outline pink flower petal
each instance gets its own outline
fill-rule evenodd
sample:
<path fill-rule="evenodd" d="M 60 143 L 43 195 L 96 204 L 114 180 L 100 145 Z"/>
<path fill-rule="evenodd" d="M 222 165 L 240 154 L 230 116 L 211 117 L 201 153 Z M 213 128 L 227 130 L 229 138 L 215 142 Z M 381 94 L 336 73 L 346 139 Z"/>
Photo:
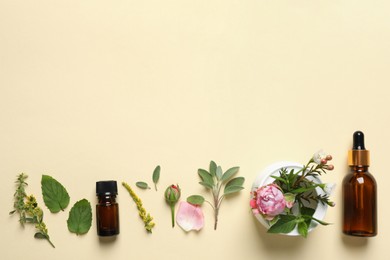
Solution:
<path fill-rule="evenodd" d="M 199 231 L 204 225 L 204 217 L 202 209 L 198 206 L 191 204 L 187 202 L 181 201 L 179 204 L 179 206 L 176 217 L 176 221 L 177 223 L 183 230 L 187 232 L 193 230 Z"/>

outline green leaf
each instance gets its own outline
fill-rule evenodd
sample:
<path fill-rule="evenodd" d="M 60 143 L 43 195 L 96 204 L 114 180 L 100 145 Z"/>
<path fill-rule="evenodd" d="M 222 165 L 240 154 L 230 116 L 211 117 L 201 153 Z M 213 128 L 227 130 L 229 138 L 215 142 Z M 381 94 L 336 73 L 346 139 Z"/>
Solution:
<path fill-rule="evenodd" d="M 230 186 L 243 186 L 244 182 L 245 182 L 245 178 L 243 177 L 237 177 L 232 179 L 226 184 L 225 189 Z"/>
<path fill-rule="evenodd" d="M 203 197 L 199 195 L 191 195 L 193 196 L 189 196 L 187 199 L 187 202 L 195 205 L 201 205 L 203 204 L 205 200 L 204 197 Z"/>
<path fill-rule="evenodd" d="M 209 169 L 211 176 L 215 177 L 216 176 L 216 172 L 217 166 L 215 162 L 213 161 L 211 161 L 210 164 Z"/>
<path fill-rule="evenodd" d="M 34 238 L 41 239 L 46 239 L 47 237 L 43 234 L 39 232 L 38 232 L 34 234 Z"/>
<path fill-rule="evenodd" d="M 141 182 L 136 182 L 136 186 L 142 189 L 150 189 L 149 185 L 145 182 L 143 182 L 139 181 Z"/>
<path fill-rule="evenodd" d="M 92 210 L 90 202 L 85 199 L 83 199 L 77 202 L 76 202 L 72 208 L 69 213 L 69 217 L 67 221 L 68 228 L 70 232 L 75 233 L 78 235 L 87 233 L 89 230 L 91 226 L 92 222 Z"/>
<path fill-rule="evenodd" d="M 207 188 L 213 189 L 213 186 L 211 184 L 204 182 L 200 182 L 198 183 Z"/>
<path fill-rule="evenodd" d="M 201 177 L 202 181 L 203 182 L 209 184 L 212 188 L 214 185 L 214 181 L 211 175 L 210 174 L 210 173 L 203 169 L 198 169 L 198 175 Z"/>
<path fill-rule="evenodd" d="M 222 170 L 222 169 L 219 165 L 216 170 L 216 176 L 218 180 L 221 180 L 223 171 Z"/>
<path fill-rule="evenodd" d="M 67 191 L 66 190 L 59 182 L 50 176 L 46 175 L 42 175 L 41 184 L 42 193 L 44 202 L 47 207 L 52 213 L 56 213 L 60 211 L 60 210 L 64 210 L 69 204 L 70 198 Z"/>
<path fill-rule="evenodd" d="M 299 222 L 298 225 L 298 232 L 302 237 L 306 238 L 308 234 L 308 224 L 307 226 L 306 222 Z"/>
<path fill-rule="evenodd" d="M 224 195 L 226 195 L 238 192 L 242 190 L 243 189 L 245 188 L 241 186 L 225 186 L 224 191 Z"/>
<path fill-rule="evenodd" d="M 239 171 L 239 167 L 233 167 L 229 169 L 223 174 L 223 175 L 221 179 L 221 181 L 227 181 L 229 179 Z"/>
<path fill-rule="evenodd" d="M 268 233 L 288 233 L 292 231 L 295 227 L 297 223 L 296 218 L 295 216 L 291 215 L 280 215 L 280 219 L 273 225 L 268 229 Z"/>
<path fill-rule="evenodd" d="M 160 175 L 161 167 L 158 165 L 154 170 L 152 178 L 155 185 L 155 189 L 157 192 L 157 182 L 159 181 Z"/>
<path fill-rule="evenodd" d="M 273 178 L 285 184 L 287 184 L 287 181 L 284 179 L 280 177 L 276 176 L 270 176 Z"/>

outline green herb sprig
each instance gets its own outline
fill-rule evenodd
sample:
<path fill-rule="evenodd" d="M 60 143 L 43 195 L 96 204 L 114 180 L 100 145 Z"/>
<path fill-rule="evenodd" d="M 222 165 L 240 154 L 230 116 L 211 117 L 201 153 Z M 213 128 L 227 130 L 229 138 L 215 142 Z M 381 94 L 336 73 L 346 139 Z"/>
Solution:
<path fill-rule="evenodd" d="M 193 195 L 187 198 L 187 202 L 197 205 L 201 205 L 204 201 L 211 205 L 214 211 L 214 230 L 217 230 L 219 210 L 221 205 L 223 201 L 226 196 L 240 191 L 244 189 L 243 185 L 245 181 L 245 177 L 238 177 L 231 179 L 234 175 L 238 173 L 240 167 L 233 167 L 229 169 L 223 173 L 221 166 L 217 166 L 217 165 L 214 161 L 210 161 L 209 171 L 202 169 L 198 169 L 198 174 L 202 181 L 198 183 L 200 184 L 212 192 L 213 199 L 212 202 L 207 201 L 200 195 Z M 221 196 L 220 194 L 223 187 L 223 193 Z"/>
<path fill-rule="evenodd" d="M 19 213 L 19 221 L 23 226 L 27 223 L 35 224 L 35 227 L 37 231 L 34 236 L 35 238 L 42 239 L 46 239 L 54 249 L 55 247 L 51 240 L 49 236 L 47 227 L 43 221 L 43 210 L 39 207 L 34 195 L 27 196 L 25 188 L 28 184 L 26 183 L 27 175 L 23 173 L 17 176 L 16 185 L 17 183 L 16 191 L 14 195 L 14 210 L 10 212 L 11 215 L 15 213 Z"/>

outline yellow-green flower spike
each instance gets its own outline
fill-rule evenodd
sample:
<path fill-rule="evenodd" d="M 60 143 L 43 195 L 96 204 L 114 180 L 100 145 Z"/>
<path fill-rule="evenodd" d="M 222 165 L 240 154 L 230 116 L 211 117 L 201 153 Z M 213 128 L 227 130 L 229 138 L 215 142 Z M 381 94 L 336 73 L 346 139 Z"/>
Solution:
<path fill-rule="evenodd" d="M 136 204 L 139 214 L 140 218 L 141 218 L 145 225 L 146 226 L 144 226 L 147 232 L 152 233 L 152 229 L 155 225 L 155 223 L 151 221 L 154 219 L 147 213 L 142 204 L 142 202 L 140 198 L 139 198 L 133 190 L 127 183 L 123 182 L 122 183 L 122 184 L 126 189 L 129 193 L 133 200 Z"/>

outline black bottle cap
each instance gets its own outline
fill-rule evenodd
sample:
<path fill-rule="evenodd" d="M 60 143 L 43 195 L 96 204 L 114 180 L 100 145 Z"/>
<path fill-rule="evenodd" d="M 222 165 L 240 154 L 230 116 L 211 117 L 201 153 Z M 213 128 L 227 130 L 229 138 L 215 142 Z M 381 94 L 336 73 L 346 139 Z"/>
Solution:
<path fill-rule="evenodd" d="M 365 148 L 364 141 L 364 136 L 363 132 L 359 131 L 355 131 L 353 135 L 353 144 L 352 148 L 353 149 L 348 152 L 348 165 L 351 166 L 369 166 L 370 164 L 370 152 Z"/>
<path fill-rule="evenodd" d="M 365 149 L 364 140 L 364 136 L 363 132 L 359 131 L 356 131 L 353 135 L 353 150 L 367 150 Z"/>
<path fill-rule="evenodd" d="M 116 195 L 118 194 L 117 189 L 117 182 L 112 180 L 108 181 L 102 181 L 96 182 L 96 194 L 99 195 L 113 194 Z"/>

